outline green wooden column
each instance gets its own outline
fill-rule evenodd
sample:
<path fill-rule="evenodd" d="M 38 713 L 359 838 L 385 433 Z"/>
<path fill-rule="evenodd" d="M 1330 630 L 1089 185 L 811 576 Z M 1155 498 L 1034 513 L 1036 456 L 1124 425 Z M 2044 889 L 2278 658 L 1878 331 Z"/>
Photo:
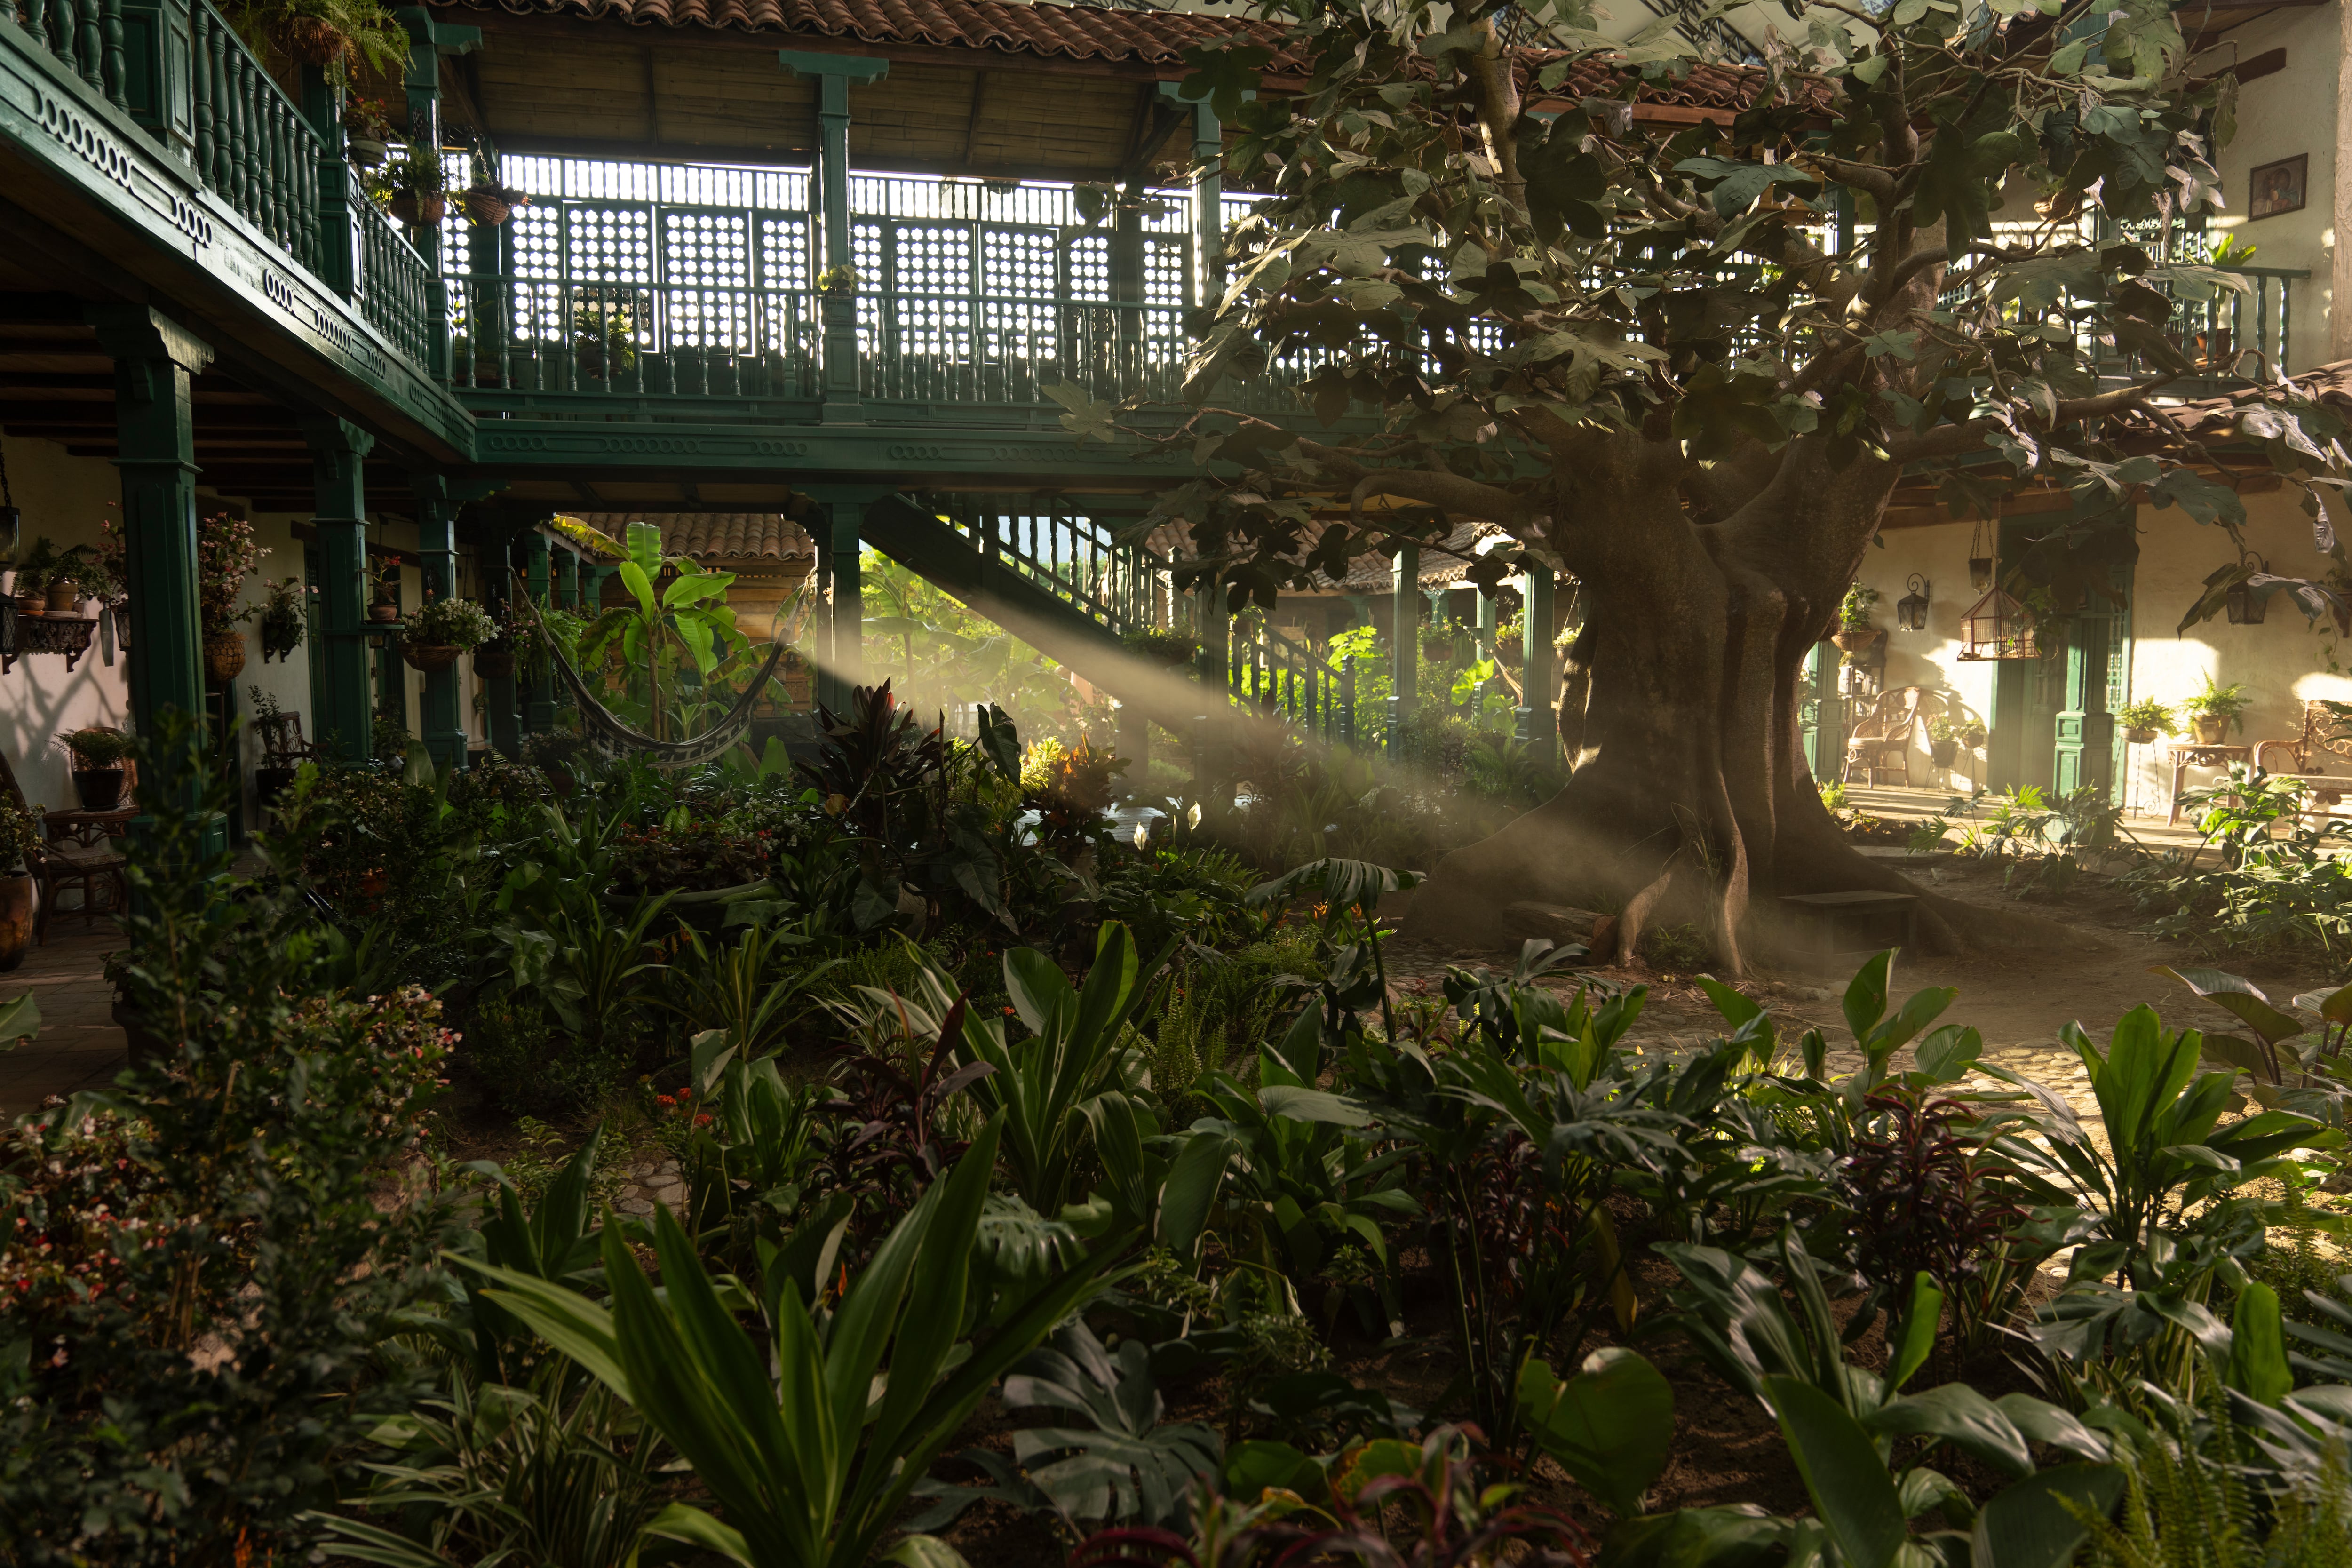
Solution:
<path fill-rule="evenodd" d="M 298 421 L 313 457 L 316 528 L 322 557 L 321 595 L 327 621 L 324 654 L 325 689 L 313 692 L 313 726 L 334 757 L 352 763 L 365 762 L 372 753 L 373 700 L 365 615 L 370 595 L 365 536 L 364 459 L 374 445 L 374 436 L 332 416 L 310 416 Z"/>
<path fill-rule="evenodd" d="M 1402 731 L 1412 716 L 1416 693 L 1419 608 L 1421 604 L 1417 543 L 1400 543 L 1392 565 L 1391 617 L 1391 696 L 1389 702 L 1384 746 L 1392 752 L 1399 747 Z"/>
<path fill-rule="evenodd" d="M 1521 579 L 1522 604 L 1522 703 L 1515 711 L 1515 733 L 1542 765 L 1550 767 L 1559 762 L 1558 681 L 1554 661 L 1553 634 L 1556 588 L 1555 575 L 1550 568 L 1531 563 Z"/>
<path fill-rule="evenodd" d="M 534 606 L 545 606 L 551 599 L 550 544 L 545 535 L 533 527 L 525 531 L 519 539 L 521 569 L 526 592 Z M 522 730 L 525 736 L 550 733 L 554 728 L 553 673 L 551 659 L 546 676 L 528 683 L 520 689 Z"/>
<path fill-rule="evenodd" d="M 102 348 L 114 360 L 119 467 L 121 479 L 131 626 L 127 670 L 134 729 L 152 737 L 157 718 L 170 710 L 197 720 L 206 711 L 197 585 L 197 536 L 190 380 L 212 360 L 212 349 L 176 323 L 144 307 L 108 306 L 89 312 Z"/>
<path fill-rule="evenodd" d="M 850 174 L 847 142 L 851 116 L 848 94 L 852 84 L 871 84 L 887 74 L 887 60 L 782 49 L 778 59 L 788 74 L 814 81 L 818 96 L 818 145 L 814 176 L 825 269 L 852 267 L 854 258 L 850 210 Z M 864 421 L 855 295 L 845 292 L 822 294 L 819 302 L 824 343 L 820 386 L 824 422 L 856 423 Z M 858 289 L 878 291 L 883 279 L 859 279 Z"/>
<path fill-rule="evenodd" d="M 457 596 L 455 503 L 450 498 L 446 479 L 436 473 L 417 472 L 411 480 L 416 506 L 419 546 L 425 591 L 429 597 L 446 599 Z M 467 737 L 463 720 L 459 667 L 454 666 L 424 676 L 422 724 L 424 743 L 437 767 L 455 771 L 466 764 Z"/>
<path fill-rule="evenodd" d="M 2106 794 L 2111 784 L 2115 731 L 2114 716 L 2106 710 L 2110 627 L 2105 616 L 2079 614 L 2071 618 L 2065 658 L 2064 707 L 2056 714 L 2053 783 L 2061 794 L 2089 784 Z"/>
<path fill-rule="evenodd" d="M 579 610 L 579 558 L 570 550 L 551 546 L 550 554 L 553 601 L 557 607 L 576 615 Z"/>
<path fill-rule="evenodd" d="M 487 521 L 479 549 L 486 606 L 501 620 L 514 595 L 509 554 L 514 530 L 510 519 L 496 515 Z M 510 672 L 484 678 L 486 734 L 496 752 L 510 761 L 520 758 L 521 731 L 518 702 L 519 677 Z"/>

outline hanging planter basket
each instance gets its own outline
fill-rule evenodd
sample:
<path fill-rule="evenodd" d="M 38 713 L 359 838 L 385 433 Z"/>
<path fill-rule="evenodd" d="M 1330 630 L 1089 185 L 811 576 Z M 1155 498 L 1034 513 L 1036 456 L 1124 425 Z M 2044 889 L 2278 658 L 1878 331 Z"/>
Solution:
<path fill-rule="evenodd" d="M 487 679 L 510 679 L 517 670 L 517 654 L 512 645 L 501 639 L 480 647 L 475 652 L 473 663 L 476 673 Z"/>
<path fill-rule="evenodd" d="M 333 66 L 352 50 L 350 37 L 324 18 L 311 16 L 290 16 L 282 21 L 277 29 L 278 43 L 302 63 L 322 68 Z"/>
<path fill-rule="evenodd" d="M 402 647 L 403 658 L 411 668 L 426 674 L 437 673 L 452 667 L 462 650 L 453 645 L 429 645 L 404 641 Z"/>
<path fill-rule="evenodd" d="M 359 168 L 371 171 L 383 166 L 389 157 L 389 148 L 385 142 L 375 138 L 352 135 L 346 138 L 346 151 L 350 162 Z"/>
<path fill-rule="evenodd" d="M 236 679 L 245 668 L 247 658 L 243 635 L 232 627 L 207 633 L 204 642 L 205 664 L 208 679 L 216 684 L 226 685 Z"/>
<path fill-rule="evenodd" d="M 1842 625 L 1830 639 L 1843 653 L 1859 654 L 1875 646 L 1884 635 L 1880 628 L 1868 626 Z"/>
<path fill-rule="evenodd" d="M 448 197 L 443 193 L 422 195 L 410 190 L 394 193 L 389 203 L 390 215 L 408 227 L 438 226 L 446 217 Z"/>

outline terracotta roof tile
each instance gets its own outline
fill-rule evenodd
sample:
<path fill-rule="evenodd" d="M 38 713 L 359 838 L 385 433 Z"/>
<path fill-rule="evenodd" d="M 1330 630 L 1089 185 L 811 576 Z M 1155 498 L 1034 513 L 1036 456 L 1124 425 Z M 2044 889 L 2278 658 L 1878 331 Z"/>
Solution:
<path fill-rule="evenodd" d="M 761 559 L 814 560 L 814 543 L 799 525 L 776 513 L 658 513 L 625 512 L 569 514 L 616 540 L 625 538 L 628 522 L 647 522 L 661 530 L 666 551 L 701 561 Z"/>
<path fill-rule="evenodd" d="M 698 27 L 824 37 L 877 46 L 905 45 L 982 48 L 1046 58 L 1181 68 L 1187 47 L 1243 34 L 1275 45 L 1280 29 L 1245 19 L 1181 12 L 1116 10 L 1099 6 L 1008 0 L 436 0 L 455 9 L 501 10 L 519 16 L 542 15 L 581 21 L 615 20 L 641 27 Z M 1639 97 L 1644 103 L 1737 112 L 1747 106 L 1763 76 L 1752 67 L 1698 65 L 1681 81 L 1645 84 Z M 1586 60 L 1549 93 L 1537 91 L 1532 73 L 1560 57 L 1559 51 L 1520 50 L 1517 63 L 1528 90 L 1549 101 L 1614 95 L 1622 86 L 1619 68 L 1601 59 Z M 1284 54 L 1272 62 L 1274 71 L 1304 69 L 1305 61 Z"/>
<path fill-rule="evenodd" d="M 989 48 L 1050 58 L 1129 61 L 1173 67 L 1181 64 L 1184 48 L 1248 26 L 1229 18 L 1171 12 L 1138 13 L 1077 5 L 1014 4 L 1003 0 L 454 0 L 458 6 L 587 20 L 615 19 L 644 26 L 694 26 L 818 36 L 877 45 L 904 44 Z"/>

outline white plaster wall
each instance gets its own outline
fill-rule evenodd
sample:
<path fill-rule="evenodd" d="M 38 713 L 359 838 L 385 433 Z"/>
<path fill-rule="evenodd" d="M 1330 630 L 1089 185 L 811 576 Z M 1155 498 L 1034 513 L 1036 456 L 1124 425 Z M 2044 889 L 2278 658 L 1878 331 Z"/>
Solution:
<path fill-rule="evenodd" d="M 67 756 L 50 742 L 55 735 L 91 724 L 129 728 L 128 658 L 118 649 L 116 664 L 106 666 L 99 639 L 69 675 L 60 657 L 24 657 L 0 682 L 0 742 L 30 802 L 55 808 L 75 805 Z M 120 516 L 120 478 L 112 463 L 102 459 L 74 457 L 54 442 L 0 436 L 6 443 L 7 468 L 16 501 L 24 514 L 22 546 L 46 533 L 59 548 L 78 543 L 98 544 L 100 518 Z M 311 725 L 308 648 L 298 648 L 289 660 L 262 664 L 257 626 L 248 620 L 238 627 L 247 642 L 247 662 L 236 682 L 241 711 L 252 711 L 251 688 L 258 686 Z M 302 546 L 293 536 L 291 517 L 262 515 L 253 518 L 258 540 L 268 551 L 258 564 L 265 576 L 302 575 Z M 245 511 L 242 504 L 198 486 L 198 515 Z M 243 744 L 248 823 L 253 820 L 250 771 L 258 763 L 259 748 L 249 731 Z M 262 583 L 249 584 L 240 602 L 258 607 L 267 595 Z"/>
<path fill-rule="evenodd" d="M 2311 277 L 2292 282 L 2287 366 L 2299 373 L 2332 360 L 2328 321 L 2332 293 L 2337 70 L 2340 18 L 2336 5 L 2278 10 L 2227 32 L 2240 62 L 2284 47 L 2285 68 L 2242 86 L 2237 105 L 2238 134 L 2217 156 L 2226 209 L 2208 222 L 2210 229 L 2229 231 L 2257 248 L 2251 265 L 2309 269 Z M 2299 153 L 2309 155 L 2305 206 L 2300 211 L 2249 221 L 2250 170 Z M 2231 57 L 2218 52 L 2208 56 L 2217 66 Z M 2217 24 L 2232 14 L 2216 13 Z"/>
<path fill-rule="evenodd" d="M 2345 666 L 2352 648 L 2340 648 L 2331 622 L 2313 627 L 2284 595 L 2273 595 L 2261 626 L 2232 626 L 2221 616 L 2178 634 L 2179 620 L 2202 592 L 2205 577 L 2232 556 L 2224 532 L 2191 522 L 2179 511 L 2141 509 L 2142 554 L 2135 576 L 2133 657 L 2126 700 L 2149 697 L 2171 705 L 2199 690 L 2209 672 L 2221 682 L 2242 682 L 2253 701 L 2231 743 L 2294 739 L 2300 730 L 2305 700 L 2352 700 L 2352 679 L 2330 668 Z M 2283 490 L 2247 497 L 2246 542 L 2281 574 L 2318 576 L 2329 563 L 2314 548 L 2310 522 L 2299 507 L 2299 491 Z M 2172 773 L 2162 742 L 2130 748 L 2127 805 L 2149 812 L 2168 812 Z M 2191 769 L 2187 781 L 2192 786 L 2213 775 Z M 2340 759 L 2326 771 L 2352 772 Z"/>
<path fill-rule="evenodd" d="M 127 658 L 118 649 L 111 668 L 104 660 L 100 638 L 68 675 L 60 656 L 29 655 L 17 659 L 9 674 L 0 677 L 0 744 L 29 804 L 61 810 L 77 806 L 67 756 L 55 740 L 61 733 L 89 726 L 128 727 Z M 2 435 L 13 500 L 23 514 L 21 549 L 45 534 L 60 549 L 75 544 L 99 544 L 100 519 L 121 516 L 118 470 L 103 460 L 73 457 L 58 443 Z"/>
<path fill-rule="evenodd" d="M 1971 718 L 1990 727 L 1995 663 L 1958 658 L 1964 641 L 1963 617 L 1979 595 L 1969 587 L 1968 563 L 1972 534 L 1969 524 L 1890 529 L 1882 535 L 1884 546 L 1868 551 L 1856 580 L 1877 590 L 1882 597 L 1871 613 L 1874 623 L 1887 632 L 1885 685 L 1887 690 L 1907 686 L 1926 687 L 1940 695 L 1956 721 Z M 1909 773 L 1913 787 L 1948 787 L 1958 794 L 1973 794 L 1985 764 L 1984 752 L 1961 752 L 1949 770 L 1936 768 L 1927 749 L 1928 739 L 1924 723 L 1916 738 Z M 1927 580 L 1929 601 L 1927 629 L 1917 632 L 1895 629 L 1895 603 L 1908 592 L 1907 578 L 1915 574 Z"/>

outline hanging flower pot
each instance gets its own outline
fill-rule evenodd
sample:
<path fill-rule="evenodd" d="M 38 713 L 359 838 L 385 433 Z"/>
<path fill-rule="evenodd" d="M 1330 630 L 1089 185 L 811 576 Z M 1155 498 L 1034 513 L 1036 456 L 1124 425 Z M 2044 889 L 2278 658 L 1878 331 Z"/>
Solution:
<path fill-rule="evenodd" d="M 331 67 L 351 51 L 351 38 L 331 22 L 319 16 L 295 16 L 283 19 L 278 26 L 278 40 L 288 52 L 305 64 L 320 68 Z"/>
<path fill-rule="evenodd" d="M 1880 628 L 1865 625 L 1846 624 L 1840 626 L 1830 639 L 1841 651 L 1849 654 L 1860 654 L 1874 647 L 1884 635 Z"/>
<path fill-rule="evenodd" d="M 511 643 L 501 639 L 482 646 L 474 652 L 474 667 L 476 673 L 487 679 L 510 679 L 515 673 L 517 666 L 516 652 Z"/>
<path fill-rule="evenodd" d="M 389 147 L 384 142 L 371 137 L 349 136 L 346 140 L 346 150 L 350 162 L 359 168 L 371 171 L 382 166 L 389 158 Z"/>
<path fill-rule="evenodd" d="M 410 190 L 394 193 L 389 203 L 390 215 L 408 227 L 437 226 L 445 220 L 447 211 L 447 198 L 445 193 L 420 194 Z"/>
<path fill-rule="evenodd" d="M 426 674 L 436 673 L 449 668 L 456 661 L 461 650 L 454 645 L 431 645 L 403 641 L 402 647 L 403 658 L 411 668 Z"/>
<path fill-rule="evenodd" d="M 521 190 L 504 186 L 494 182 L 481 182 L 468 188 L 462 195 L 463 209 L 474 222 L 488 226 L 502 225 L 508 220 L 515 207 L 529 205 L 530 197 Z"/>
<path fill-rule="evenodd" d="M 1423 641 L 1423 657 L 1432 663 L 1450 662 L 1454 651 L 1454 644 L 1452 637 L 1430 633 L 1424 635 Z"/>
<path fill-rule="evenodd" d="M 247 652 L 242 634 L 232 626 L 207 633 L 203 643 L 207 678 L 214 683 L 225 685 L 233 680 L 243 671 L 247 662 Z"/>

